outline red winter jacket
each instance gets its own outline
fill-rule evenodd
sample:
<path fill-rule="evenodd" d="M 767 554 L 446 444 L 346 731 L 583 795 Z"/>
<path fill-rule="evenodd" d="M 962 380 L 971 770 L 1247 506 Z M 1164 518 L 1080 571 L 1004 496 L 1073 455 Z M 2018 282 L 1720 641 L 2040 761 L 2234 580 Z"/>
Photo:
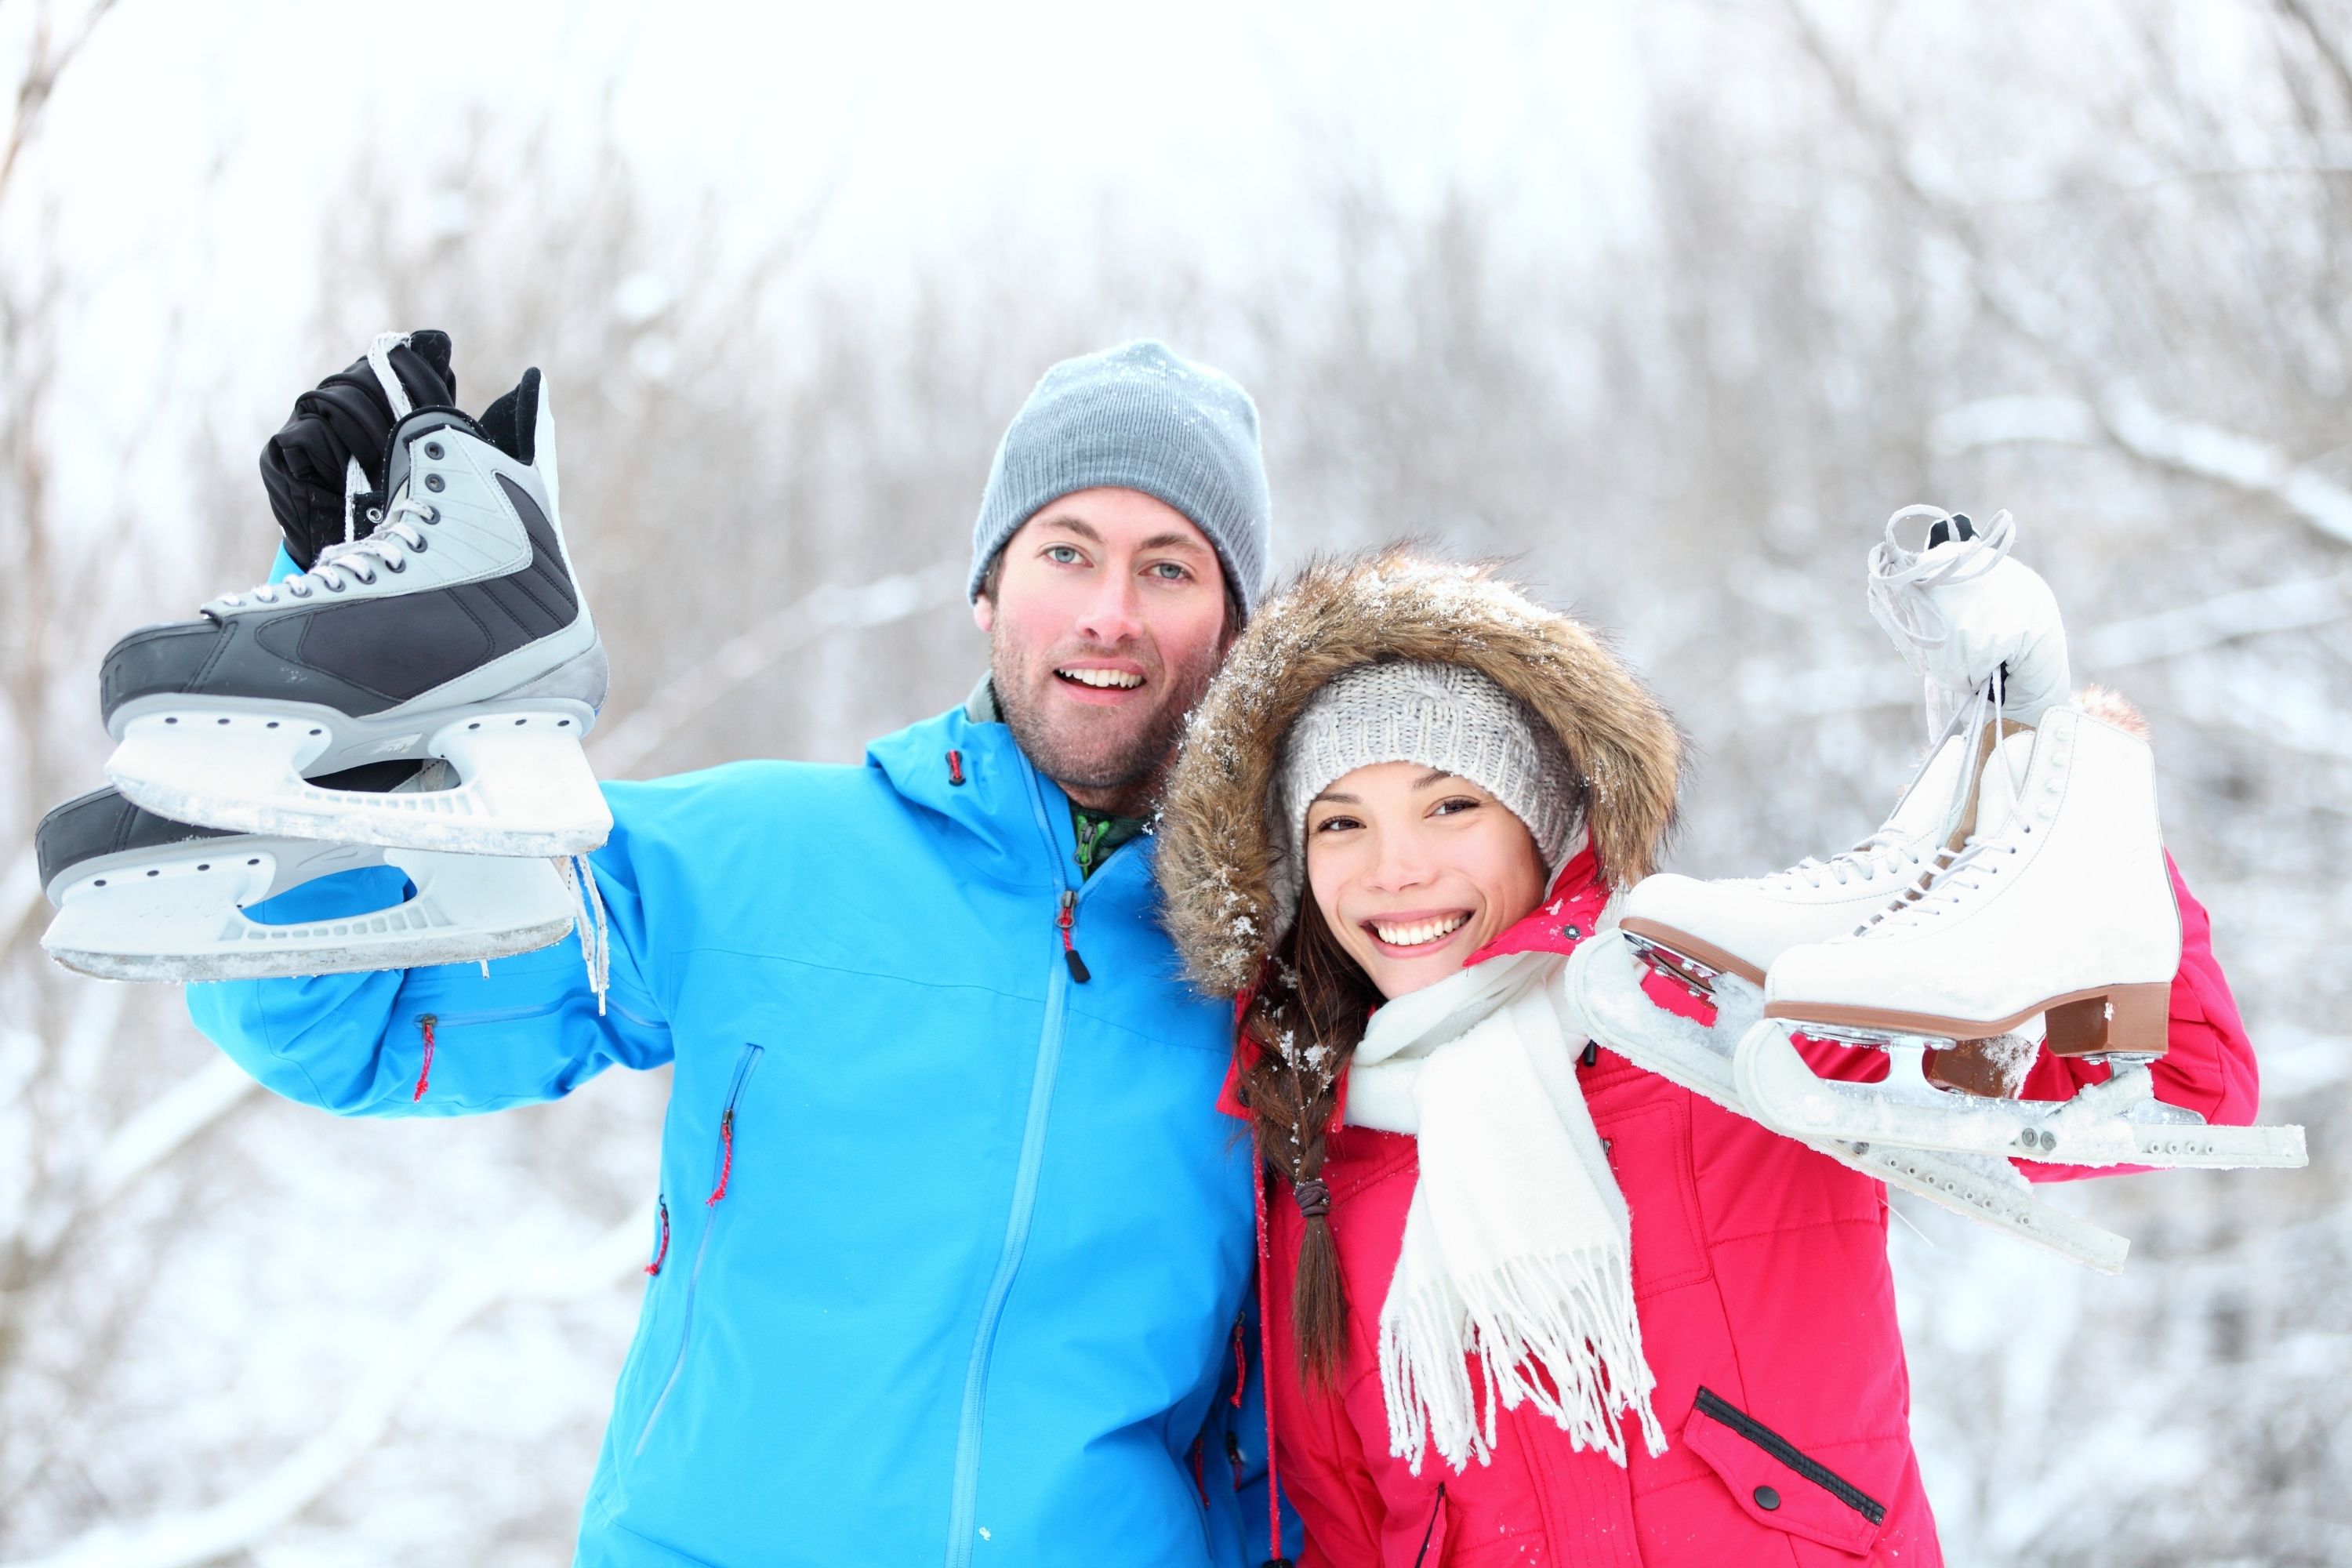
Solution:
<path fill-rule="evenodd" d="M 1886 1247 L 1887 1205 L 1884 1185 L 1601 1050 L 1586 1052 L 1579 1080 L 1632 1215 L 1633 1288 L 1668 1451 L 1652 1458 L 1634 1434 L 1629 1468 L 1586 1450 L 1528 1406 L 1500 1413 L 1495 1458 L 1456 1475 L 1433 1452 L 1417 1477 L 1391 1457 L 1377 1361 L 1377 1328 L 1418 1173 L 1412 1137 L 1347 1126 L 1333 1132 L 1323 1174 L 1349 1308 L 1343 1390 L 1308 1392 L 1298 1380 L 1289 1310 L 1302 1220 L 1284 1184 L 1265 1206 L 1265 1351 L 1280 1484 L 1307 1525 L 1306 1568 L 1853 1568 L 1864 1563 L 1929 1568 L 1942 1561 L 1908 1432 L 1909 1393 Z M 2159 1097 L 2224 1124 L 2250 1123 L 2256 1107 L 2256 1065 L 2227 984 L 2210 952 L 2210 921 L 2173 870 L 2184 948 L 2172 992 L 2169 1051 L 2154 1068 Z M 1569 866 L 1554 890 L 1569 906 L 1548 905 L 1478 955 L 1539 948 L 1566 952 L 1591 929 L 1606 896 L 1588 851 Z M 2105 1072 L 2043 1058 L 2028 1082 L 2028 1098 L 2056 1098 Z M 1824 1047 L 1845 1072 L 1879 1054 Z M 2037 1181 L 2098 1173 L 2021 1164 Z"/>

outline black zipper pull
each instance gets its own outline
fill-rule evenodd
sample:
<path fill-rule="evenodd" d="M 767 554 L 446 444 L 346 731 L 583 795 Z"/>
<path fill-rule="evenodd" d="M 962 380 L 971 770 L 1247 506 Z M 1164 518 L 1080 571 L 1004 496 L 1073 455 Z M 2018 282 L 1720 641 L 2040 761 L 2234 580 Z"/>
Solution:
<path fill-rule="evenodd" d="M 1090 973 L 1074 944 L 1073 931 L 1076 892 L 1066 888 L 1062 893 L 1056 921 L 1068 970 L 1074 981 L 1083 984 L 1090 980 Z"/>

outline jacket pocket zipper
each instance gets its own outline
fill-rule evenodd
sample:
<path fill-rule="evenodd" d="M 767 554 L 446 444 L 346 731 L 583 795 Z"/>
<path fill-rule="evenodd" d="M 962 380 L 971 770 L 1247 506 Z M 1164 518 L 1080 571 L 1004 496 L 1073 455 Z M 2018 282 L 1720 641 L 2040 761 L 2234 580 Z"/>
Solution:
<path fill-rule="evenodd" d="M 670 1224 L 665 1196 L 657 1196 L 657 1243 L 654 1257 L 643 1271 L 649 1276 L 659 1276 L 666 1259 L 670 1237 Z"/>
<path fill-rule="evenodd" d="M 1742 1436 L 1799 1475 L 1819 1486 L 1874 1525 L 1884 1522 L 1885 1507 L 1758 1421 L 1703 1386 L 1697 1394 L 1696 1409 Z"/>
<path fill-rule="evenodd" d="M 740 1055 L 721 1112 L 719 1147 L 714 1152 L 712 1190 L 705 1204 L 707 1214 L 687 1279 L 677 1348 L 667 1377 L 641 1429 L 632 1451 L 632 1458 L 641 1456 L 667 1401 L 680 1380 L 689 1349 L 700 1272 L 719 1219 L 718 1209 L 732 1171 L 736 1110 L 742 1089 L 760 1058 L 763 1047 L 747 1042 Z M 667 1204 L 661 1211 L 665 1223 L 663 1251 L 667 1250 Z"/>

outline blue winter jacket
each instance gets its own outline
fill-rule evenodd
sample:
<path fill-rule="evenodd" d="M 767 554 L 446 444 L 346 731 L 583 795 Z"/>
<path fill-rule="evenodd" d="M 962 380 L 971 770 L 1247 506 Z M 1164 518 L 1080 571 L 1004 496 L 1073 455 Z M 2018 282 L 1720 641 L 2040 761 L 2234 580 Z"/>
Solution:
<path fill-rule="evenodd" d="M 997 724 L 959 710 L 878 741 L 859 767 L 754 762 L 605 789 L 616 826 L 592 862 L 611 923 L 610 1005 L 600 1018 L 575 942 L 493 964 L 189 987 L 196 1024 L 268 1089 L 348 1115 L 462 1115 L 557 1098 L 609 1066 L 675 1065 L 646 1297 L 581 1524 L 579 1565 L 1237 1564 L 1264 1556 L 1263 1429 L 1231 1397 L 1255 1245 L 1248 1156 L 1215 1108 L 1230 1043 L 1230 1010 L 1185 990 L 1156 919 L 1146 837 L 1081 879 L 1067 802 Z M 1067 960 L 1058 917 L 1066 899 L 1087 981 Z M 425 1094 L 415 1099 L 428 1018 L 436 1042 Z"/>

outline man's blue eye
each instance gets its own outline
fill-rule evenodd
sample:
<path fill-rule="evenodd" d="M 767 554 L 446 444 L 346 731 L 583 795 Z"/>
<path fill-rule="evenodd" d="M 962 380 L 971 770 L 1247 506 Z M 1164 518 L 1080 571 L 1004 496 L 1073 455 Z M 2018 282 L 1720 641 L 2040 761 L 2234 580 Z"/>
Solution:
<path fill-rule="evenodd" d="M 1078 552 L 1074 547 L 1066 545 L 1057 545 L 1047 548 L 1047 557 L 1060 563 L 1073 563 L 1080 558 Z"/>
<path fill-rule="evenodd" d="M 1184 579 L 1190 574 L 1181 564 L 1173 563 L 1160 563 L 1153 564 L 1152 571 L 1166 580 L 1176 581 Z"/>

